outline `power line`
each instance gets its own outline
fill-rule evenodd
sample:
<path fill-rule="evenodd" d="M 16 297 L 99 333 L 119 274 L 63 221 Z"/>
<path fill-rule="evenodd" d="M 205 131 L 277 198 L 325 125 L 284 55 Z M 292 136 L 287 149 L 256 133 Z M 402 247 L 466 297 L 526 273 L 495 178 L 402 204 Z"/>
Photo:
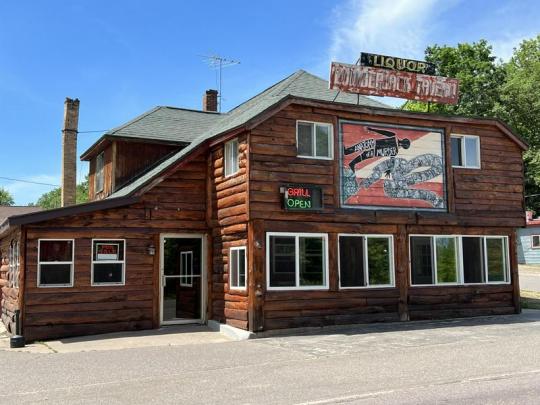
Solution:
<path fill-rule="evenodd" d="M 105 130 L 97 130 L 81 131 L 77 131 L 78 134 L 85 133 L 96 133 L 105 132 L 109 130 L 107 129 L 103 129 Z"/>
<path fill-rule="evenodd" d="M 27 183 L 41 185 L 49 186 L 54 187 L 59 187 L 59 185 L 41 182 L 38 182 L 20 179 L 6 177 L 0 176 L 0 180 L 1 179 L 12 181 Z"/>

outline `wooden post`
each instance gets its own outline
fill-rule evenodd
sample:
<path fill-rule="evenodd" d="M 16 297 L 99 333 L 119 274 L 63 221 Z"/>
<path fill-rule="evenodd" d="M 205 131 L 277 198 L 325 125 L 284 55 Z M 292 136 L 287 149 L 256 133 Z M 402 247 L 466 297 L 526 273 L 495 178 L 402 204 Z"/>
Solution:
<path fill-rule="evenodd" d="M 160 263 L 160 259 L 162 252 L 161 242 L 159 233 L 153 236 L 153 242 L 155 249 L 155 253 L 153 257 L 153 273 L 154 271 L 153 280 L 153 294 L 152 298 L 153 302 L 153 316 L 152 327 L 155 329 L 160 327 L 160 299 L 162 292 L 160 289 L 161 284 L 160 282 L 161 274 Z"/>
<path fill-rule="evenodd" d="M 265 242 L 263 225 L 263 221 L 259 220 L 255 220 L 248 223 L 248 291 L 248 327 L 251 332 L 261 332 L 264 328 L 264 316 L 263 311 L 265 286 L 264 271 L 264 262 Z"/>
<path fill-rule="evenodd" d="M 394 249 L 395 249 L 396 267 L 396 284 L 399 289 L 399 299 L 398 310 L 400 321 L 408 321 L 410 318 L 408 308 L 408 287 L 409 283 L 408 270 L 408 239 L 405 225 L 398 225 Z"/>
<path fill-rule="evenodd" d="M 21 226 L 19 241 L 19 255 L 20 261 L 18 286 L 19 284 L 18 299 L 18 307 L 20 310 L 20 333 L 24 336 L 24 325 L 25 303 L 25 292 L 26 274 L 27 252 L 26 243 L 27 245 L 27 231 L 25 226 Z"/>
<path fill-rule="evenodd" d="M 338 246 L 338 234 L 334 233 L 329 233 L 328 243 L 329 243 L 328 249 L 329 253 L 329 291 L 339 291 L 338 265 L 338 260 L 337 256 Z"/>
<path fill-rule="evenodd" d="M 510 262 L 511 278 L 513 289 L 513 302 L 516 314 L 521 313 L 520 289 L 519 284 L 518 264 L 517 251 L 517 237 L 516 232 L 514 229 L 509 236 L 509 245 Z"/>

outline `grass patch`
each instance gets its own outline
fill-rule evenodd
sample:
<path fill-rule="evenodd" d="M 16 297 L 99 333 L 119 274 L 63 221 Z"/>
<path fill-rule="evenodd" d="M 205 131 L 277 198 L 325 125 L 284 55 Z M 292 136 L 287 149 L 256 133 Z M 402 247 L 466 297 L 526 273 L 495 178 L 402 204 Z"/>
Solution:
<path fill-rule="evenodd" d="M 520 292 L 521 300 L 521 304 L 522 308 L 531 309 L 536 309 L 540 310 L 540 292 L 521 290 Z"/>

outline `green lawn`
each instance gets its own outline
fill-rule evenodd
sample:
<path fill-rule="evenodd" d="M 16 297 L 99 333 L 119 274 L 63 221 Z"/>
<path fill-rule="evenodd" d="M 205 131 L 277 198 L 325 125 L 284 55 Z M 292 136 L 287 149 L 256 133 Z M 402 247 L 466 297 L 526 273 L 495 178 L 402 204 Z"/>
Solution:
<path fill-rule="evenodd" d="M 540 311 L 540 292 L 521 290 L 520 294 L 521 296 L 521 302 L 522 308 L 533 309 L 539 309 Z"/>

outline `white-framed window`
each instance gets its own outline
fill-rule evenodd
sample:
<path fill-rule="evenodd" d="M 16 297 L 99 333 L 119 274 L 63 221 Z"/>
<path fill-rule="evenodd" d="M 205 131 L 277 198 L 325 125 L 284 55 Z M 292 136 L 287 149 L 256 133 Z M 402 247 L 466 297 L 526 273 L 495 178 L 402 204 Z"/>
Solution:
<path fill-rule="evenodd" d="M 95 175 L 94 179 L 95 193 L 98 193 L 103 191 L 104 185 L 104 152 L 102 152 L 96 156 Z"/>
<path fill-rule="evenodd" d="M 74 248 L 75 244 L 74 239 L 38 239 L 38 287 L 73 287 L 74 258 Z"/>
<path fill-rule="evenodd" d="M 18 288 L 19 284 L 18 282 L 19 274 L 20 263 L 19 242 L 16 240 L 12 240 L 9 246 L 8 258 L 9 262 L 8 271 L 8 285 L 11 287 Z"/>
<path fill-rule="evenodd" d="M 245 246 L 241 247 L 234 247 L 230 248 L 229 253 L 229 285 L 230 289 L 238 289 L 242 290 L 246 289 L 247 281 L 247 264 L 246 247 Z"/>
<path fill-rule="evenodd" d="M 394 272 L 393 235 L 371 235 L 349 234 L 340 234 L 338 237 L 339 284 L 341 289 L 389 287 L 395 287 Z"/>
<path fill-rule="evenodd" d="M 465 168 L 480 169 L 481 165 L 480 152 L 480 139 L 478 136 L 470 135 L 463 135 L 451 134 L 451 156 L 452 166 L 456 168 Z"/>
<path fill-rule="evenodd" d="M 329 159 L 333 159 L 333 128 L 332 124 L 303 121 L 297 121 L 296 133 L 297 149 L 297 156 L 304 158 Z"/>
<path fill-rule="evenodd" d="M 92 252 L 91 275 L 91 286 L 110 285 L 125 285 L 125 239 L 92 239 Z"/>
<path fill-rule="evenodd" d="M 410 246 L 411 286 L 434 285 L 492 284 L 510 283 L 509 265 L 508 236 L 448 235 L 410 235 Z"/>
<path fill-rule="evenodd" d="M 237 138 L 229 141 L 225 143 L 224 148 L 224 173 L 225 177 L 231 176 L 239 171 L 239 143 Z"/>
<path fill-rule="evenodd" d="M 531 248 L 534 249 L 540 249 L 540 235 L 531 235 Z"/>
<path fill-rule="evenodd" d="M 180 286 L 187 287 L 193 287 L 193 251 L 184 251 L 180 253 Z"/>
<path fill-rule="evenodd" d="M 328 234 L 308 233 L 296 233 L 270 232 L 266 235 L 266 246 L 267 290 L 295 290 L 328 289 Z"/>

